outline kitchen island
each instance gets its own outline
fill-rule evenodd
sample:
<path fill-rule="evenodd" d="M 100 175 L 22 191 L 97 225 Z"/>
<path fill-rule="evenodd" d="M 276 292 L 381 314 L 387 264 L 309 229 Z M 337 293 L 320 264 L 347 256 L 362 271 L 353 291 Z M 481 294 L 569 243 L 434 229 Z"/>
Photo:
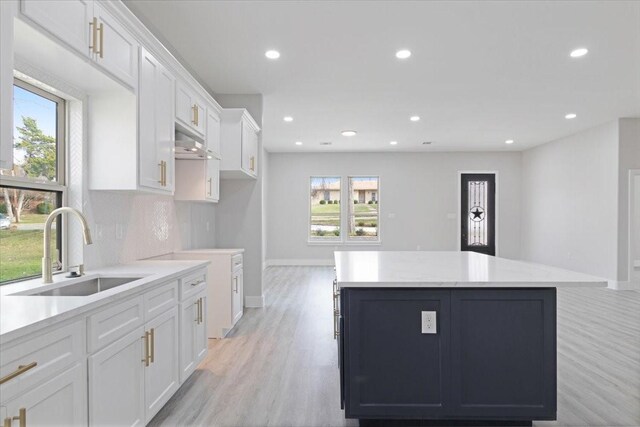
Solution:
<path fill-rule="evenodd" d="M 337 339 L 340 370 L 341 403 L 346 417 L 364 420 L 437 420 L 437 424 L 531 425 L 533 420 L 556 420 L 556 287 L 603 287 L 608 285 L 604 279 L 538 264 L 511 260 L 470 252 L 417 252 L 339 251 L 335 253 L 336 277 L 334 284 L 334 335 Z"/>

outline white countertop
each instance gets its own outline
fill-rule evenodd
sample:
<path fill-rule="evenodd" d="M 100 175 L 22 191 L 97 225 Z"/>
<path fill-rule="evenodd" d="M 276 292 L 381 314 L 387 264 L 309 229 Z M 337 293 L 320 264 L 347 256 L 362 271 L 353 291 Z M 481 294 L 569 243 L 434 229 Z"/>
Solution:
<path fill-rule="evenodd" d="M 0 286 L 0 345 L 50 325 L 78 315 L 119 299 L 148 290 L 148 289 L 207 266 L 210 261 L 164 261 L 142 261 L 88 271 L 82 278 L 68 279 L 62 274 L 54 275 L 54 284 L 44 285 L 41 278 Z M 45 296 L 11 295 L 42 287 L 56 287 L 63 283 L 73 283 L 101 275 L 115 277 L 141 277 L 141 279 L 107 290 L 86 296 Z"/>
<path fill-rule="evenodd" d="M 208 249 L 206 248 L 204 249 L 198 249 L 182 250 L 162 255 L 149 258 L 149 260 L 182 260 L 187 259 L 191 255 L 196 256 L 219 255 L 231 255 L 231 256 L 245 252 L 244 249 L 240 248 L 212 248 Z"/>
<path fill-rule="evenodd" d="M 335 251 L 336 278 L 340 287 L 470 287 L 479 288 L 510 287 L 607 287 L 606 279 L 539 264 L 496 257 L 470 252 L 386 251 Z"/>

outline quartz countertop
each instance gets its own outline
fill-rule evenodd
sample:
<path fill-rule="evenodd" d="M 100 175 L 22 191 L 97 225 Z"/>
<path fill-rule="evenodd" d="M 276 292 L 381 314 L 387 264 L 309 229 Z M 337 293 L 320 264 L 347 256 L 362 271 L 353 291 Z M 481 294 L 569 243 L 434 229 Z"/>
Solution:
<path fill-rule="evenodd" d="M 484 288 L 507 287 L 607 287 L 606 279 L 540 264 L 490 256 L 473 252 L 401 251 L 334 251 L 337 283 L 341 287 L 463 287 Z"/>
<path fill-rule="evenodd" d="M 0 286 L 0 345 L 33 332 L 42 328 L 92 310 L 109 303 L 141 292 L 207 266 L 210 261 L 163 261 L 141 261 L 87 271 L 82 278 L 65 278 L 63 274 L 54 275 L 54 283 L 45 286 L 40 278 Z M 13 295 L 28 293 L 36 288 L 46 290 L 45 288 L 56 287 L 63 283 L 73 283 L 93 278 L 98 276 L 123 277 L 140 277 L 142 278 L 108 290 L 85 296 L 45 296 Z"/>
<path fill-rule="evenodd" d="M 188 259 L 189 255 L 234 255 L 243 253 L 245 249 L 239 248 L 206 248 L 204 249 L 196 249 L 182 250 L 162 255 L 149 258 L 149 260 L 181 260 Z"/>

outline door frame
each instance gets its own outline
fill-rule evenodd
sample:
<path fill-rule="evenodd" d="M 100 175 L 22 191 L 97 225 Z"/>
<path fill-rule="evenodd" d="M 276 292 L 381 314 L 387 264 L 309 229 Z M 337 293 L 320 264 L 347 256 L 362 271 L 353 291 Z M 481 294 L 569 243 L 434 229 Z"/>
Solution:
<path fill-rule="evenodd" d="M 457 177 L 457 201 L 456 224 L 456 242 L 457 251 L 461 252 L 461 240 L 462 234 L 460 225 L 461 221 L 462 193 L 462 187 L 461 182 L 463 174 L 493 174 L 495 178 L 495 255 L 497 258 L 500 254 L 499 243 L 500 229 L 499 214 L 500 210 L 499 197 L 499 171 L 495 170 L 458 170 Z"/>
<path fill-rule="evenodd" d="M 628 261 L 627 259 L 628 274 L 627 281 L 631 282 L 634 275 L 635 260 L 640 258 L 640 254 L 634 254 L 634 242 L 635 228 L 640 227 L 640 221 L 634 224 L 633 218 L 635 213 L 636 214 L 634 208 L 635 200 L 634 193 L 635 195 L 635 178 L 640 176 L 640 169 L 631 169 L 629 170 L 628 214 Z"/>

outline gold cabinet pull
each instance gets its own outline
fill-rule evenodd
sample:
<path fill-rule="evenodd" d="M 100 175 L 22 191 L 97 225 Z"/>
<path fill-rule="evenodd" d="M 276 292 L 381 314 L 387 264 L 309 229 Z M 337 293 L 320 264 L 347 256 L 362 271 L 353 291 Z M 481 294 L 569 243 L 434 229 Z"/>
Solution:
<path fill-rule="evenodd" d="M 203 321 L 203 299 L 201 296 L 200 300 L 199 309 L 200 309 L 199 316 L 199 323 L 202 323 Z"/>
<path fill-rule="evenodd" d="M 201 299 L 198 299 L 194 304 L 196 307 L 196 317 L 195 321 L 198 325 L 200 322 L 200 303 Z"/>
<path fill-rule="evenodd" d="M 237 293 L 238 293 L 238 276 L 236 276 L 234 277 L 235 285 L 234 292 Z"/>
<path fill-rule="evenodd" d="M 100 45 L 99 52 L 99 57 L 102 58 L 103 58 L 104 48 L 104 24 L 102 23 L 100 23 L 98 30 L 100 33 L 100 40 L 99 47 Z"/>
<path fill-rule="evenodd" d="M 212 194 L 212 178 L 209 178 L 208 181 L 209 186 L 209 190 L 208 194 L 211 198 Z"/>
<path fill-rule="evenodd" d="M 255 160 L 254 156 L 251 156 L 250 161 L 250 170 L 253 172 L 255 172 Z"/>
<path fill-rule="evenodd" d="M 144 337 L 140 337 L 144 340 L 144 357 L 141 361 L 145 363 L 145 367 L 149 367 L 149 332 L 145 331 Z"/>
<path fill-rule="evenodd" d="M 89 23 L 92 33 L 92 41 L 89 47 L 92 52 L 97 53 L 97 34 L 98 30 L 97 17 L 93 17 L 93 20 Z"/>
<path fill-rule="evenodd" d="M 13 427 L 11 426 L 12 422 L 12 419 L 10 417 L 6 417 L 3 422 L 3 427 Z"/>
<path fill-rule="evenodd" d="M 161 162 L 157 164 L 160 168 L 160 180 L 158 181 L 162 187 L 167 186 L 167 172 L 166 174 L 167 166 L 167 162 L 165 161 L 159 161 Z"/>
<path fill-rule="evenodd" d="M 26 408 L 20 408 L 19 411 L 19 415 L 13 417 L 13 420 L 18 420 L 19 422 L 19 427 L 25 427 L 27 426 L 26 419 Z"/>
<path fill-rule="evenodd" d="M 149 359 L 150 357 L 150 363 L 154 363 L 155 347 L 155 329 L 151 327 L 150 334 L 150 345 L 149 343 L 150 350 L 150 354 Z"/>
<path fill-rule="evenodd" d="M 37 362 L 32 362 L 26 365 L 19 365 L 17 370 L 16 368 L 16 370 L 1 378 L 0 379 L 0 384 L 3 384 L 8 381 L 20 375 L 37 366 Z"/>
<path fill-rule="evenodd" d="M 198 126 L 199 117 L 198 116 L 198 108 L 197 104 L 192 105 L 193 117 L 192 123 L 193 125 Z"/>

